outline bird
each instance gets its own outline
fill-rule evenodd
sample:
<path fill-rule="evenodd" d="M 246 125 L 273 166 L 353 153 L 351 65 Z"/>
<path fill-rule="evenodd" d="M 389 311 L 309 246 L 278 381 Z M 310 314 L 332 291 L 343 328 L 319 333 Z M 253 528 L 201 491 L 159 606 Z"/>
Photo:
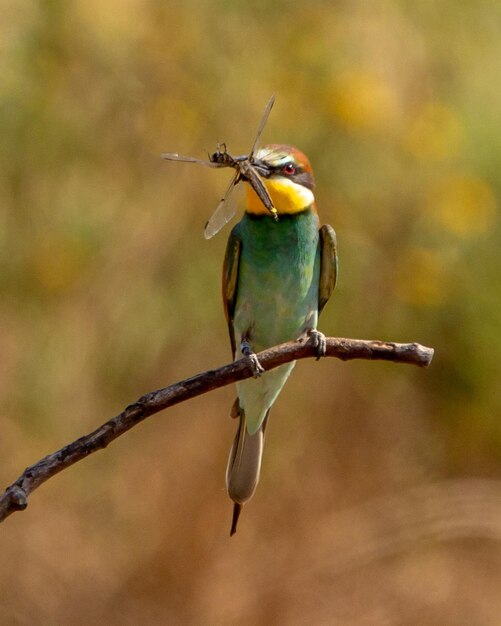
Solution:
<path fill-rule="evenodd" d="M 312 340 L 316 347 L 318 359 L 326 352 L 326 337 L 317 329 L 318 317 L 335 288 L 338 272 L 336 233 L 330 225 L 320 226 L 314 194 L 315 184 L 312 167 L 307 157 L 297 148 L 281 144 L 268 144 L 259 149 L 253 157 L 253 165 L 259 173 L 277 213 L 272 215 L 251 186 L 246 184 L 246 208 L 243 216 L 230 233 L 224 258 L 222 284 L 224 310 L 229 332 L 233 359 L 247 358 L 254 376 L 237 383 L 237 397 L 230 411 L 231 417 L 238 419 L 238 427 L 230 452 L 226 473 L 226 485 L 229 496 L 234 503 L 230 534 L 234 536 L 243 505 L 253 496 L 259 480 L 266 428 L 271 408 L 293 369 L 295 362 L 287 363 L 267 372 L 263 370 L 256 355 L 259 351 L 290 340 Z"/>

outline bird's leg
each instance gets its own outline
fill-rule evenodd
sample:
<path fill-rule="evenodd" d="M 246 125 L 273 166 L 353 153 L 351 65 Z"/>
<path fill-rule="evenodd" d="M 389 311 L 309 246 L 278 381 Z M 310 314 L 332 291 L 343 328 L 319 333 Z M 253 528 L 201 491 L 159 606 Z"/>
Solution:
<path fill-rule="evenodd" d="M 246 340 L 242 340 L 240 346 L 240 350 L 244 356 L 248 359 L 250 367 L 253 373 L 253 377 L 256 378 L 260 377 L 265 370 L 261 365 L 255 353 L 252 348 L 250 343 Z"/>
<path fill-rule="evenodd" d="M 317 350 L 317 360 L 326 355 L 327 341 L 325 335 L 321 332 L 316 329 L 311 329 L 307 331 L 307 335 L 312 339 L 313 343 Z"/>

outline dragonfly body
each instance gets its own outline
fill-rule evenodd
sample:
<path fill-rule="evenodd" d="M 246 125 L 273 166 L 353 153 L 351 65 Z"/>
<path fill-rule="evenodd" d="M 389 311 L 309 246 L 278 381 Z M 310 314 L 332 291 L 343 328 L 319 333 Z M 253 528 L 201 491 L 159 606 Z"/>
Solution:
<path fill-rule="evenodd" d="M 240 163 L 249 160 L 249 155 L 243 155 L 234 157 L 228 153 L 227 148 L 225 143 L 221 143 L 223 144 L 218 144 L 217 150 L 209 156 L 210 163 L 217 164 L 223 167 L 232 167 L 238 169 Z"/>

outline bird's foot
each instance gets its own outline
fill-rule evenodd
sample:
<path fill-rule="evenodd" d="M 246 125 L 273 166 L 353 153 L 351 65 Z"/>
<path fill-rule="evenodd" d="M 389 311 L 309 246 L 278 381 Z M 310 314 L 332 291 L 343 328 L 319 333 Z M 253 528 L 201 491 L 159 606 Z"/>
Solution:
<path fill-rule="evenodd" d="M 306 332 L 308 336 L 312 341 L 312 342 L 317 351 L 317 356 L 316 360 L 318 360 L 326 354 L 327 342 L 325 335 L 321 332 L 315 329 L 311 329 Z"/>
<path fill-rule="evenodd" d="M 253 376 L 255 378 L 259 378 L 263 374 L 265 370 L 261 365 L 255 353 L 252 349 L 251 345 L 246 341 L 242 341 L 240 347 L 242 353 L 248 360 L 250 369 L 252 370 Z"/>

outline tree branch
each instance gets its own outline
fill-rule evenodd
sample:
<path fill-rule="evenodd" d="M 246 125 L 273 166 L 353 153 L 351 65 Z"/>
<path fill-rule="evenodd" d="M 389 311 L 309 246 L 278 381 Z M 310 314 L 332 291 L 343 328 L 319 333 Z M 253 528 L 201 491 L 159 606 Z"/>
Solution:
<path fill-rule="evenodd" d="M 145 394 L 121 413 L 108 421 L 92 432 L 82 437 L 40 460 L 26 469 L 18 479 L 8 487 L 0 497 L 0 523 L 16 511 L 23 510 L 27 507 L 28 496 L 46 480 L 85 457 L 105 447 L 124 433 L 149 416 L 171 406 L 223 386 L 251 377 L 252 373 L 245 358 L 224 366 L 199 374 L 165 388 Z M 407 344 L 338 338 L 327 338 L 327 356 L 346 360 L 359 359 L 382 360 L 412 364 L 424 367 L 430 365 L 434 350 L 415 343 Z M 316 349 L 310 340 L 306 342 L 289 342 L 268 349 L 258 354 L 259 361 L 266 371 L 290 361 L 316 356 Z"/>

